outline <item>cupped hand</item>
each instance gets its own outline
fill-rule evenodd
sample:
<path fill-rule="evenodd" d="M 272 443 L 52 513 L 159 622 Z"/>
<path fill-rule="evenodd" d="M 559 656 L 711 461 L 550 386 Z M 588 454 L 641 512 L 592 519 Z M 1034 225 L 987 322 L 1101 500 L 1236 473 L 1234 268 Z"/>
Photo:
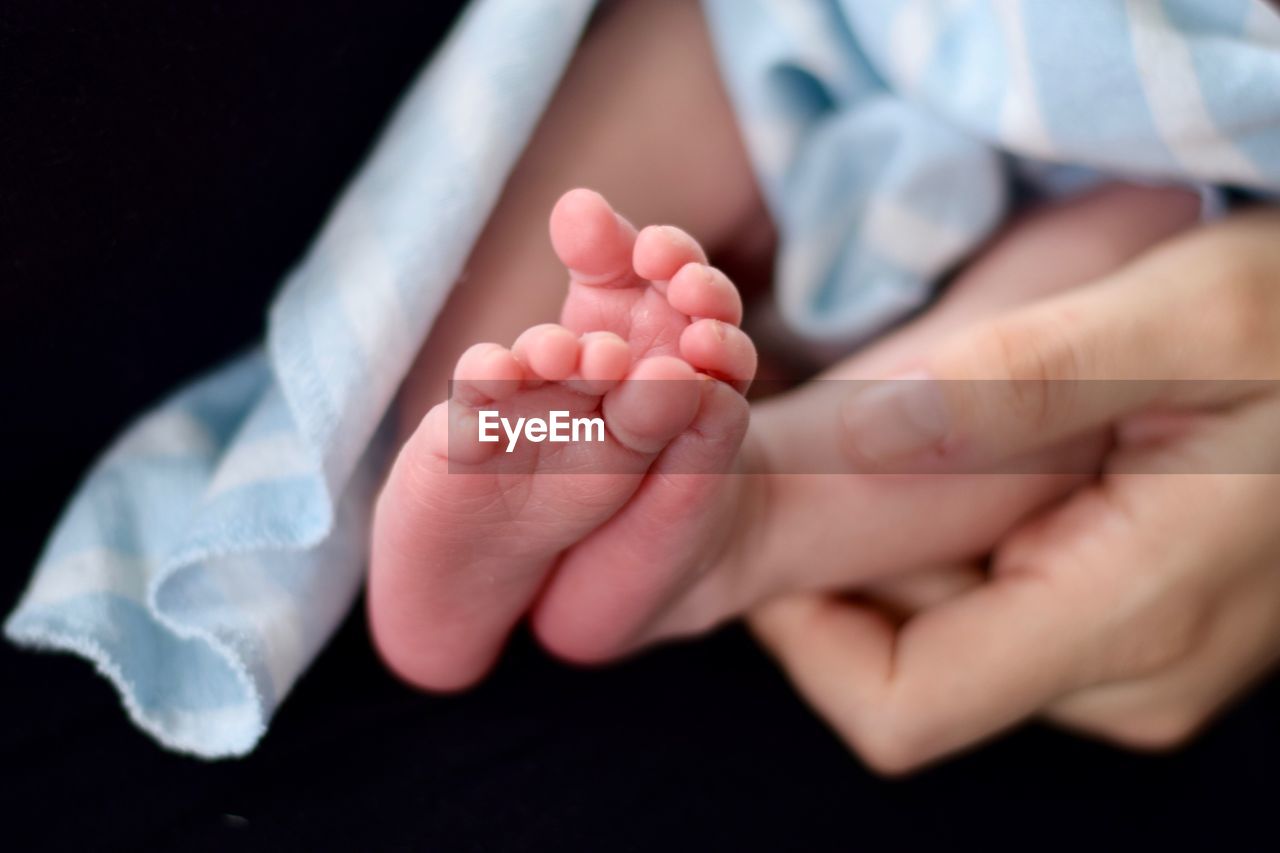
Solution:
<path fill-rule="evenodd" d="M 1181 744 L 1280 658 L 1280 287 L 1280 211 L 1254 210 L 1177 238 L 1088 287 L 1060 295 L 960 333 L 908 368 L 914 378 L 851 416 L 843 442 L 851 458 L 872 471 L 976 469 L 1108 424 L 1115 425 L 1115 442 L 1101 478 L 1003 538 L 987 565 L 943 571 L 900 593 L 892 611 L 863 600 L 811 595 L 779 600 L 754 612 L 751 625 L 809 702 L 869 764 L 885 772 L 905 772 L 1035 716 L 1136 749 Z M 909 435 L 893 435 L 907 412 L 922 412 Z"/>

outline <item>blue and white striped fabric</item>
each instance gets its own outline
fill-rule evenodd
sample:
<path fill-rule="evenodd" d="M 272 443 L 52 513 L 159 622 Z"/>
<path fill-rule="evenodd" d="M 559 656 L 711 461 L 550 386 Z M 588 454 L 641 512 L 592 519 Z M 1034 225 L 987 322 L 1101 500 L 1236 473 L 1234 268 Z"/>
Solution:
<path fill-rule="evenodd" d="M 1112 175 L 1209 187 L 1223 184 L 1271 194 L 1280 189 L 1280 16 L 1260 0 L 704 0 L 721 66 L 766 198 L 782 235 L 776 282 L 780 313 L 789 325 L 812 339 L 846 343 L 865 337 L 922 305 L 939 277 L 976 247 L 1004 217 L 1015 178 L 1052 195 Z"/>
<path fill-rule="evenodd" d="M 387 452 L 378 426 L 575 46 L 594 0 L 476 0 L 443 49 L 408 93 L 373 154 L 272 306 L 267 345 L 180 392 L 130 429 L 96 465 L 60 521 L 6 632 L 16 643 L 74 651 L 91 659 L 116 684 L 134 721 L 169 747 L 208 757 L 244 754 L 256 744 L 276 707 L 348 609 L 360 585 L 373 492 Z M 1273 191 L 1280 187 L 1280 21 L 1258 0 L 704 0 L 724 72 L 771 208 L 783 234 L 777 289 L 783 316 L 814 339 L 850 341 L 871 333 L 922 304 L 939 275 L 970 251 L 1001 220 L 1015 173 L 1059 193 L 1109 174 Z"/>
<path fill-rule="evenodd" d="M 570 57 L 594 0 L 484 0 L 471 7 L 425 73 L 413 84 L 366 165 L 343 195 L 305 259 L 289 276 L 271 309 L 267 345 L 196 383 L 139 420 L 99 461 L 59 521 L 23 598 L 4 629 L 19 644 L 73 651 L 90 659 L 117 686 L 132 720 L 168 747 L 208 757 L 240 755 L 254 747 L 276 707 L 350 607 L 361 582 L 372 498 L 384 453 L 376 434 L 389 404 Z"/>

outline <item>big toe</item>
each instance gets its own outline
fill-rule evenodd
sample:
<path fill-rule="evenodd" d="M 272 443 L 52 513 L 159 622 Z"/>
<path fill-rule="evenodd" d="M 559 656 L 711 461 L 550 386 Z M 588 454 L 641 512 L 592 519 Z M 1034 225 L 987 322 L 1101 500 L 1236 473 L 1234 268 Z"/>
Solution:
<path fill-rule="evenodd" d="M 555 205 L 550 218 L 550 236 L 554 250 L 575 281 L 583 284 L 599 286 L 625 286 L 634 283 L 631 258 L 636 236 L 635 230 L 626 220 L 619 216 L 599 193 L 581 188 L 566 192 Z"/>
<path fill-rule="evenodd" d="M 686 362 L 672 357 L 660 356 L 640 360 L 624 381 L 604 397 L 603 412 L 611 433 L 624 445 L 634 451 L 647 454 L 657 453 L 672 439 L 686 429 L 695 417 L 701 400 L 701 380 Z"/>

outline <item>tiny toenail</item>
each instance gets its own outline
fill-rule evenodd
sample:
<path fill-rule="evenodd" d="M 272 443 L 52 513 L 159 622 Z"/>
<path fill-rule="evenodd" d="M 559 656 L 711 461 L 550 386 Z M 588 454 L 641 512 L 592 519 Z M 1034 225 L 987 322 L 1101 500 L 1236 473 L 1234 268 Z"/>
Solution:
<path fill-rule="evenodd" d="M 724 341 L 726 338 L 725 325 L 722 321 L 716 320 L 712 320 L 714 333 L 719 341 Z"/>

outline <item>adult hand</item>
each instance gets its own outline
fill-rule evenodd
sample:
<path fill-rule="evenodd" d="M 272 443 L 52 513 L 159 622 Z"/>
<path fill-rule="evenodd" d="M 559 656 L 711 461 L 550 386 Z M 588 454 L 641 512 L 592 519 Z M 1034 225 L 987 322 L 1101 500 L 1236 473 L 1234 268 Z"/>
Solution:
<path fill-rule="evenodd" d="M 941 593 L 927 593 L 921 610 L 896 620 L 870 604 L 814 595 L 781 600 L 754 613 L 751 624 L 808 700 L 871 765 L 885 772 L 905 772 L 1035 715 L 1133 748 L 1166 747 L 1181 743 L 1280 657 L 1280 384 L 1280 315 L 1280 212 L 1252 211 L 1172 241 L 1092 286 L 1050 299 L 959 335 L 933 351 L 912 373 L 942 381 L 901 382 L 899 395 L 880 394 L 877 407 L 852 405 L 845 447 L 859 463 L 878 470 L 979 468 L 1098 426 L 1117 424 L 1116 441 L 1103 477 L 1051 511 L 1015 530 L 995 551 L 988 571 L 943 574 Z"/>

